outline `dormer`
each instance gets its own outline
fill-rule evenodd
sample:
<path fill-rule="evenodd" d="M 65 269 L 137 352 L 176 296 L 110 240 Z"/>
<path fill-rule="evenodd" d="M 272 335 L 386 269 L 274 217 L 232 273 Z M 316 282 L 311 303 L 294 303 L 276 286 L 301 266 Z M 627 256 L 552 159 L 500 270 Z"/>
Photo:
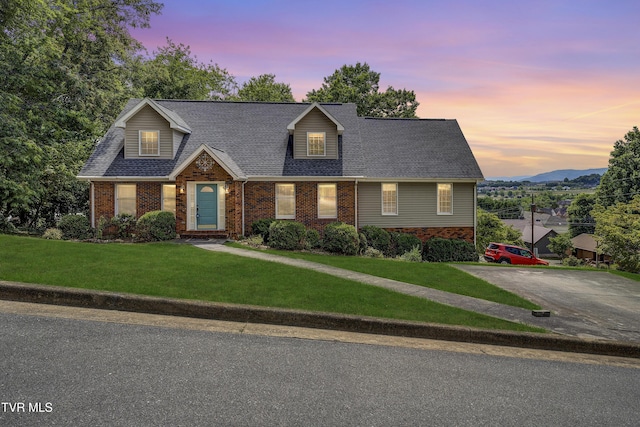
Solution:
<path fill-rule="evenodd" d="M 310 105 L 307 109 L 288 125 L 287 129 L 293 137 L 293 157 L 296 159 L 338 159 L 339 154 L 338 147 L 338 136 L 343 133 L 344 127 L 324 108 L 316 102 Z"/>
<path fill-rule="evenodd" d="M 191 133 L 191 129 L 178 114 L 150 99 L 146 98 L 115 122 L 115 126 L 125 129 L 124 152 L 124 157 L 129 159 L 134 158 L 169 159 L 174 157 L 185 135 Z"/>

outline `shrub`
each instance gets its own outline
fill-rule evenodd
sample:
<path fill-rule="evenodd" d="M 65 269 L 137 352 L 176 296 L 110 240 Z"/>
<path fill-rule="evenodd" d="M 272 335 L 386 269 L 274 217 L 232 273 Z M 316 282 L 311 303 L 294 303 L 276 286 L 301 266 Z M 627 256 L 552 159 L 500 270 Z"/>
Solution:
<path fill-rule="evenodd" d="M 309 229 L 306 231 L 305 244 L 306 248 L 309 249 L 315 249 L 319 248 L 321 244 L 320 239 L 320 235 L 318 231 L 314 229 Z"/>
<path fill-rule="evenodd" d="M 363 255 L 364 256 L 370 258 L 384 258 L 384 254 L 378 250 L 370 246 L 364 250 Z"/>
<path fill-rule="evenodd" d="M 565 266 L 571 266 L 573 267 L 580 266 L 584 263 L 579 259 L 572 255 L 567 257 L 563 258 L 562 263 Z"/>
<path fill-rule="evenodd" d="M 355 255 L 358 253 L 359 245 L 359 240 L 358 233 L 355 227 L 341 222 L 334 222 L 326 226 L 324 230 L 323 248 L 329 252 L 338 253 L 348 255 Z"/>
<path fill-rule="evenodd" d="M 50 228 L 46 229 L 42 236 L 44 239 L 53 240 L 61 240 L 62 238 L 62 232 L 60 229 L 54 228 Z"/>
<path fill-rule="evenodd" d="M 260 235 L 253 235 L 249 237 L 244 241 L 250 246 L 256 248 L 260 247 L 264 245 L 264 240 L 262 236 Z"/>
<path fill-rule="evenodd" d="M 272 218 L 267 218 L 265 219 L 261 219 L 253 222 L 251 226 L 252 234 L 259 235 L 263 237 L 264 241 L 268 241 L 270 225 L 276 220 Z"/>
<path fill-rule="evenodd" d="M 136 224 L 137 223 L 136 219 L 133 215 L 127 214 L 121 214 L 117 215 L 111 219 L 111 224 L 116 227 L 116 237 L 123 239 L 132 237 L 135 232 Z"/>
<path fill-rule="evenodd" d="M 173 213 L 165 211 L 152 211 L 144 214 L 137 220 L 136 227 L 137 234 L 139 239 L 145 241 L 162 241 L 171 240 L 176 237 L 176 220 Z"/>
<path fill-rule="evenodd" d="M 358 253 L 361 254 L 365 254 L 366 250 L 370 247 L 368 244 L 367 238 L 366 237 L 363 233 L 359 233 L 359 248 Z"/>
<path fill-rule="evenodd" d="M 304 249 L 304 242 L 306 235 L 306 230 L 304 224 L 294 221 L 274 221 L 270 224 L 268 235 L 269 235 L 268 242 L 271 247 L 276 249 L 293 250 Z"/>
<path fill-rule="evenodd" d="M 411 262 L 422 262 L 422 254 L 421 245 L 415 245 L 411 250 L 407 251 L 397 258 L 401 260 Z"/>
<path fill-rule="evenodd" d="M 364 234 L 367 240 L 368 245 L 380 251 L 385 254 L 388 254 L 390 250 L 390 245 L 391 241 L 390 234 L 385 230 L 376 226 L 367 225 L 362 227 L 360 231 Z"/>
<path fill-rule="evenodd" d="M 91 229 L 88 218 L 83 215 L 79 215 L 69 214 L 71 215 L 66 215 L 61 218 L 58 223 L 58 227 L 62 233 L 62 239 L 76 239 L 81 240 L 89 238 L 91 235 Z"/>
<path fill-rule="evenodd" d="M 404 255 L 405 253 L 410 252 L 417 246 L 420 253 L 422 253 L 422 241 L 416 236 L 411 234 L 401 233 L 390 233 L 391 238 L 390 251 L 390 255 L 395 257 Z"/>
<path fill-rule="evenodd" d="M 446 239 L 434 237 L 425 242 L 423 250 L 423 259 L 432 262 L 451 262 L 474 261 L 478 261 L 478 256 L 476 251 L 474 245 L 465 241 L 456 239 Z"/>

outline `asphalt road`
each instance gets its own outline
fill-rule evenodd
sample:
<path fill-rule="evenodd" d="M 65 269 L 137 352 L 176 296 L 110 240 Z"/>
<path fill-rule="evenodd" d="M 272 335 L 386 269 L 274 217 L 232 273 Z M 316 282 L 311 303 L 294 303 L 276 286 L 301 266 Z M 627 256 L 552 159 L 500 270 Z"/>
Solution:
<path fill-rule="evenodd" d="M 0 426 L 64 425 L 121 426 L 183 425 L 234 426 L 308 426 L 521 425 L 640 426 L 640 370 L 637 366 L 612 366 L 605 357 L 582 364 L 578 355 L 571 355 L 574 362 L 504 355 L 499 356 L 455 350 L 402 347 L 335 341 L 328 336 L 318 340 L 246 334 L 251 325 L 241 325 L 237 333 L 216 332 L 218 322 L 116 312 L 6 303 L 0 311 Z M 67 319 L 53 312 L 82 313 Z"/>
<path fill-rule="evenodd" d="M 528 268 L 506 267 L 492 265 L 484 266 L 459 264 L 457 267 L 473 275 L 524 297 L 553 312 L 549 324 L 553 326 L 553 318 L 561 318 L 574 329 L 581 332 L 574 335 L 582 337 L 606 338 L 623 341 L 640 342 L 640 283 L 605 272 L 572 270 L 561 270 L 542 268 Z M 557 332 L 569 332 L 560 328 L 549 327 Z"/>

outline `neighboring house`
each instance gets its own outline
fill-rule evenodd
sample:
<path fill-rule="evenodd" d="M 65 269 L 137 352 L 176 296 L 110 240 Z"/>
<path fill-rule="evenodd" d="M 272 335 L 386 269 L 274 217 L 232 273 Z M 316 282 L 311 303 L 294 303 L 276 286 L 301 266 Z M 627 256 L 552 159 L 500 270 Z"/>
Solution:
<path fill-rule="evenodd" d="M 146 99 L 130 101 L 89 158 L 77 178 L 90 181 L 91 224 L 95 227 L 99 219 L 127 213 L 138 217 L 148 211 L 165 210 L 175 212 L 177 232 L 182 236 L 237 237 L 250 234 L 253 221 L 266 218 L 295 220 L 322 232 L 325 224 L 340 221 L 356 226 L 375 225 L 389 230 L 412 233 L 424 240 L 434 236 L 464 239 L 473 243 L 475 238 L 476 186 L 483 176 L 456 120 L 384 119 L 357 117 L 355 104 L 275 103 L 154 100 Z"/>
<path fill-rule="evenodd" d="M 592 234 L 583 233 L 571 239 L 574 249 L 574 256 L 579 259 L 596 262 L 602 262 L 609 263 L 611 260 L 611 256 L 604 254 L 597 255 L 597 242 Z"/>
<path fill-rule="evenodd" d="M 536 222 L 533 228 L 533 239 L 537 253 L 541 256 L 545 256 L 554 255 L 554 253 L 549 249 L 550 239 L 557 236 L 558 234 L 555 230 L 542 226 L 540 222 Z M 531 247 L 532 235 L 530 213 L 528 220 L 502 220 L 506 225 L 511 226 L 516 230 L 520 232 L 523 240 L 527 247 Z"/>
<path fill-rule="evenodd" d="M 557 236 L 559 234 L 552 229 L 537 225 L 533 227 L 533 239 L 535 249 L 540 256 L 544 256 L 555 255 L 554 252 L 549 249 L 550 239 Z M 530 247 L 532 239 L 532 229 L 530 224 L 521 230 L 522 232 L 523 240 L 528 247 Z"/>

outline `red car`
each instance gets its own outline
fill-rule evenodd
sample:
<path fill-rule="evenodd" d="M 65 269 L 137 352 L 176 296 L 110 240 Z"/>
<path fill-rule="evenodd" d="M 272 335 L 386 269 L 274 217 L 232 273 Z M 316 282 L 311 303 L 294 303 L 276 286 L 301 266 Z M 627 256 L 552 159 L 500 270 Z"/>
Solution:
<path fill-rule="evenodd" d="M 500 243 L 490 243 L 485 252 L 484 257 L 487 262 L 493 262 L 505 264 L 534 265 L 550 265 L 547 261 L 537 258 L 532 254 L 530 250 L 516 246 Z"/>

